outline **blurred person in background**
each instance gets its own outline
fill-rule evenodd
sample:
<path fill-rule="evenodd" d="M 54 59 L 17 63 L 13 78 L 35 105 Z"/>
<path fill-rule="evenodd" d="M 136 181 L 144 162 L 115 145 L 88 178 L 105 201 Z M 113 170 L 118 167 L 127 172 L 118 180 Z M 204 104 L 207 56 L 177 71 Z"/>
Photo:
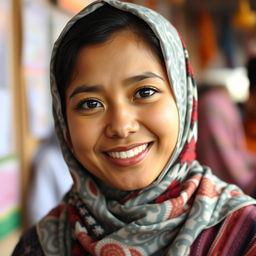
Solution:
<path fill-rule="evenodd" d="M 231 98 L 221 71 L 212 70 L 208 72 L 208 76 L 205 76 L 202 83 L 199 87 L 198 114 L 198 133 L 197 152 L 198 160 L 204 165 L 211 167 L 215 175 L 227 182 L 236 184 L 240 187 L 247 193 L 254 196 L 256 188 L 256 159 L 247 150 L 245 144 L 245 139 L 241 115 L 238 107 L 234 101 Z"/>
<path fill-rule="evenodd" d="M 49 137 L 40 145 L 38 150 L 35 155 L 32 166 L 32 175 L 27 200 L 27 208 L 28 224 L 29 226 L 34 225 L 38 221 L 52 209 L 58 205 L 66 193 L 71 187 L 73 183 L 72 179 L 62 155 L 56 135 L 54 130 Z"/>
<path fill-rule="evenodd" d="M 245 136 L 247 149 L 251 152 L 255 154 L 256 154 L 256 56 L 249 58 L 247 65 L 247 73 L 249 81 L 249 96 L 247 101 L 245 102 L 244 107 L 244 122 Z"/>

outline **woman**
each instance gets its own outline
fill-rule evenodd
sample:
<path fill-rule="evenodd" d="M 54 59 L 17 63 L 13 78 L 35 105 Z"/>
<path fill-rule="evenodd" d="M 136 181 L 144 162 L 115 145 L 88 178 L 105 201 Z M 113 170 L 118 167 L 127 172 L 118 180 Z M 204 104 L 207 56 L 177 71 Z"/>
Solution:
<path fill-rule="evenodd" d="M 186 50 L 175 29 L 163 17 L 152 11 L 143 7 L 123 2 L 107 0 L 95 2 L 82 11 L 69 22 L 54 47 L 51 68 L 52 90 L 55 122 L 63 153 L 74 180 L 74 186 L 64 199 L 63 203 L 24 235 L 13 255 L 208 255 L 216 255 L 216 250 L 224 255 L 252 255 L 255 251 L 255 241 L 249 234 L 255 226 L 255 201 L 242 193 L 238 187 L 224 183 L 215 177 L 208 168 L 204 168 L 195 160 L 196 122 L 196 90 Z M 234 219 L 237 223 L 234 232 L 243 230 L 238 239 L 232 234 Z M 248 225 L 240 225 L 246 216 Z M 231 236 L 222 238 L 226 231 L 230 232 Z M 231 237 L 236 247 L 232 249 L 230 242 Z M 216 246 L 209 247 L 214 242 Z"/>

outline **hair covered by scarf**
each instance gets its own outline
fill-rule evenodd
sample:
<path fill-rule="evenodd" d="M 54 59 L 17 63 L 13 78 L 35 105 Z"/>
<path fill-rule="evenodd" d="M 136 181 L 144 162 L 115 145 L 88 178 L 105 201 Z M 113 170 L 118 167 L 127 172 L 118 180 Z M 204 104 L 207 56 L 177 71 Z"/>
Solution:
<path fill-rule="evenodd" d="M 56 42 L 53 50 L 51 66 L 51 87 L 53 99 L 53 110 L 56 128 L 64 156 L 74 180 L 74 185 L 59 207 L 55 209 L 37 225 L 37 230 L 45 255 L 98 255 L 102 256 L 115 255 L 132 255 L 136 256 L 149 255 L 178 255 L 186 255 L 191 245 L 201 231 L 218 223 L 232 212 L 255 202 L 234 185 L 229 185 L 221 181 L 212 174 L 209 168 L 203 168 L 195 159 L 195 148 L 197 133 L 197 98 L 196 87 L 186 48 L 175 29 L 165 18 L 153 11 L 144 7 L 128 3 L 112 0 L 104 0 L 94 2 L 70 20 Z M 108 4 L 114 7 L 133 14 L 146 22 L 159 40 L 164 58 L 166 69 L 175 97 L 179 113 L 179 135 L 176 147 L 168 163 L 156 181 L 149 186 L 139 191 L 129 192 L 120 191 L 103 184 L 99 186 L 99 182 L 79 163 L 70 150 L 65 140 L 66 128 L 65 121 L 61 108 L 60 96 L 57 88 L 53 71 L 53 67 L 57 49 L 64 36 L 71 28 L 73 24 L 85 16 L 99 8 L 104 4 Z"/>

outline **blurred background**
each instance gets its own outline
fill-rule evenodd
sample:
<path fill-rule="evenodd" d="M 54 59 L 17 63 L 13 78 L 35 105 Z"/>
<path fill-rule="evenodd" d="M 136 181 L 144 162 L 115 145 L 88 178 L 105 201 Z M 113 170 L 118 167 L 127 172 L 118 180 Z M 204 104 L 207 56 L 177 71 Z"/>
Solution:
<path fill-rule="evenodd" d="M 0 115 L 0 255 L 5 256 L 10 254 L 22 231 L 35 222 L 33 216 L 40 216 L 29 208 L 28 199 L 36 190 L 34 182 L 43 178 L 35 178 L 35 167 L 38 163 L 42 145 L 52 146 L 55 142 L 52 137 L 53 125 L 51 113 L 51 102 L 49 88 L 49 61 L 53 44 L 61 30 L 72 15 L 94 1 L 76 0 L 0 0 L 0 102 L 1 106 Z M 135 0 L 131 2 L 147 6 L 160 12 L 176 26 L 182 36 L 188 48 L 196 79 L 199 85 L 204 84 L 220 84 L 226 87 L 232 100 L 239 110 L 248 99 L 249 89 L 249 83 L 245 67 L 249 57 L 256 55 L 256 0 L 216 0 L 212 1 L 198 0 Z M 71 186 L 71 179 L 56 175 L 57 182 L 66 190 Z M 44 200 L 35 196 L 33 205 L 38 209 Z M 40 195 L 49 196 L 43 190 Z"/>

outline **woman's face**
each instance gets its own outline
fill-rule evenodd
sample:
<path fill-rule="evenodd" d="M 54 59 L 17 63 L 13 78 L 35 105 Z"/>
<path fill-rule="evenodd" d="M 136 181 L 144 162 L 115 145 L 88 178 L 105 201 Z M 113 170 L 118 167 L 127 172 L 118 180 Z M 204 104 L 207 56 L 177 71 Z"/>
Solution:
<path fill-rule="evenodd" d="M 66 109 L 70 143 L 75 155 L 85 168 L 100 179 L 117 188 L 124 190 L 134 190 L 143 188 L 152 183 L 159 175 L 168 161 L 176 145 L 178 134 L 178 113 L 175 101 L 170 87 L 165 69 L 159 60 L 145 43 L 130 31 L 124 31 L 116 34 L 107 42 L 83 48 L 78 55 L 73 74 L 73 79 L 66 92 Z"/>

